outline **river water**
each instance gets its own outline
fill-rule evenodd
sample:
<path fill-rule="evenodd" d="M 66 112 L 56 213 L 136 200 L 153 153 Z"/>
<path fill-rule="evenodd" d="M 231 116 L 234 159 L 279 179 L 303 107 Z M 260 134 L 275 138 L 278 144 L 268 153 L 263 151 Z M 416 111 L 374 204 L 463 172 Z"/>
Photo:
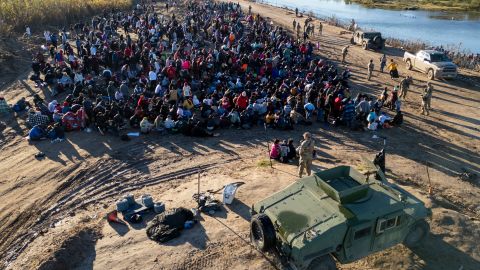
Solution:
<path fill-rule="evenodd" d="M 287 7 L 293 9 L 298 6 L 299 11 L 303 13 L 313 12 L 317 17 L 322 18 L 330 17 L 334 16 L 342 22 L 346 23 L 354 19 L 361 29 L 374 29 L 381 32 L 386 37 L 398 38 L 399 39 L 424 42 L 428 44 L 437 46 L 442 45 L 446 48 L 469 52 L 480 53 L 480 13 L 476 12 L 449 12 L 414 10 L 390 10 L 371 8 L 367 8 L 361 5 L 342 0 L 262 0 L 262 2 L 281 7 Z"/>

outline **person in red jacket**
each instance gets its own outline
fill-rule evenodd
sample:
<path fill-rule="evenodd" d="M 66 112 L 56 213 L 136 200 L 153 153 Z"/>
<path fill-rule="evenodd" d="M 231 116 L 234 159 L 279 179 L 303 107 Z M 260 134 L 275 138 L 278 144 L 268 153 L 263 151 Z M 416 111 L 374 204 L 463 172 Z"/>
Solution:
<path fill-rule="evenodd" d="M 241 111 L 245 110 L 247 108 L 249 100 L 245 91 L 244 90 L 241 95 L 237 97 L 236 101 L 236 105 L 240 110 Z"/>

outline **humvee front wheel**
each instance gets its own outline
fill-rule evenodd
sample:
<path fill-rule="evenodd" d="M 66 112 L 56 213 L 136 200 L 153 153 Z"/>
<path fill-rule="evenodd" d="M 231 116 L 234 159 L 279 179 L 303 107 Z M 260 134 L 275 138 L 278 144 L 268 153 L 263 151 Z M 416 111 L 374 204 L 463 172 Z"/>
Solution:
<path fill-rule="evenodd" d="M 323 255 L 325 256 L 321 256 L 313 260 L 309 265 L 307 269 L 308 270 L 337 270 L 337 268 L 335 262 L 331 256 L 329 255 Z"/>
<path fill-rule="evenodd" d="M 424 220 L 420 220 L 415 223 L 410 230 L 410 231 L 405 238 L 403 242 L 406 247 L 412 248 L 417 247 L 422 244 L 422 243 L 425 239 L 429 233 L 430 229 L 430 227 L 428 223 Z"/>
<path fill-rule="evenodd" d="M 368 49 L 368 46 L 366 42 L 365 41 L 362 45 L 363 49 L 366 50 Z"/>
<path fill-rule="evenodd" d="M 262 251 L 266 251 L 270 249 L 274 246 L 275 242 L 275 231 L 272 222 L 266 214 L 261 213 L 255 215 L 251 217 L 250 234 L 251 241 L 256 248 Z"/>
<path fill-rule="evenodd" d="M 434 73 L 433 69 L 429 69 L 428 72 L 427 76 L 429 80 L 433 80 L 434 78 Z"/>
<path fill-rule="evenodd" d="M 355 43 L 353 36 L 350 40 L 350 43 L 354 45 Z"/>

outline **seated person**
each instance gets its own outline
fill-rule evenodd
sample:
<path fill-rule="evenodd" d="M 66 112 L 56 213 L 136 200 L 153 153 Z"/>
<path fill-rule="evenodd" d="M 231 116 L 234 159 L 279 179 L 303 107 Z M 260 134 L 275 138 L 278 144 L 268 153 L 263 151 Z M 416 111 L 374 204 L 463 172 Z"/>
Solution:
<path fill-rule="evenodd" d="M 146 134 L 148 134 L 151 130 L 153 126 L 149 121 L 147 117 L 144 117 L 142 121 L 140 123 L 140 129 L 141 133 Z"/>
<path fill-rule="evenodd" d="M 281 156 L 280 141 L 277 139 L 275 139 L 273 145 L 271 147 L 269 157 L 270 155 L 270 159 L 280 160 Z"/>
<path fill-rule="evenodd" d="M 46 132 L 44 126 L 42 125 L 35 125 L 29 132 L 29 137 L 28 135 L 29 140 L 35 141 L 40 140 L 46 136 Z"/>

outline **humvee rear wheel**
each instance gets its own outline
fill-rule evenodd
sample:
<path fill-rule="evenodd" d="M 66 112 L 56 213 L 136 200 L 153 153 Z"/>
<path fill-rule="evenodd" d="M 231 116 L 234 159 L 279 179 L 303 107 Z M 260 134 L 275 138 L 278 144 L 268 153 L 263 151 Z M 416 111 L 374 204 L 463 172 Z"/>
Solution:
<path fill-rule="evenodd" d="M 266 251 L 270 249 L 274 246 L 275 242 L 275 231 L 272 223 L 268 216 L 262 213 L 252 216 L 251 220 L 250 233 L 250 237 L 252 242 L 256 248 L 262 251 Z"/>
<path fill-rule="evenodd" d="M 428 223 L 424 220 L 420 220 L 415 223 L 412 227 L 410 231 L 405 238 L 403 242 L 407 247 L 412 248 L 416 247 L 422 244 L 425 239 L 429 233 L 430 229 L 430 227 Z"/>
<path fill-rule="evenodd" d="M 355 44 L 355 43 L 353 36 L 350 40 L 351 44 Z"/>
<path fill-rule="evenodd" d="M 309 265 L 307 269 L 308 270 L 337 270 L 336 264 L 332 257 L 329 255 L 324 255 L 313 260 Z"/>
<path fill-rule="evenodd" d="M 406 61 L 407 69 L 409 70 L 413 69 L 412 68 L 411 60 L 409 59 L 407 60 Z"/>
<path fill-rule="evenodd" d="M 429 80 L 433 80 L 434 78 L 434 73 L 433 69 L 429 69 L 428 72 L 427 76 Z"/>

